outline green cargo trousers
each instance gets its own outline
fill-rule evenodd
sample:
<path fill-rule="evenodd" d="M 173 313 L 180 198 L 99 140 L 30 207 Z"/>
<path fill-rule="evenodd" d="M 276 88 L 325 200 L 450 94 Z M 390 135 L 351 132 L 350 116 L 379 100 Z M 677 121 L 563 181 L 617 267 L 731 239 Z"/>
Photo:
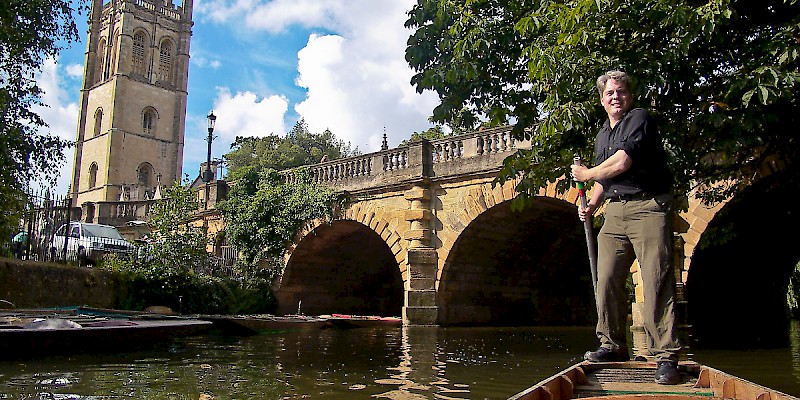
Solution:
<path fill-rule="evenodd" d="M 674 302 L 675 282 L 671 258 L 672 246 L 670 221 L 671 195 L 667 194 L 653 198 L 636 200 L 612 200 L 606 206 L 604 223 L 598 235 L 598 271 L 597 294 L 598 322 L 596 332 L 602 347 L 626 349 L 628 297 L 625 283 L 634 259 L 638 259 L 643 284 L 644 302 L 642 315 L 648 343 L 651 347 L 648 351 L 657 361 L 676 360 L 680 346 L 677 339 Z"/>

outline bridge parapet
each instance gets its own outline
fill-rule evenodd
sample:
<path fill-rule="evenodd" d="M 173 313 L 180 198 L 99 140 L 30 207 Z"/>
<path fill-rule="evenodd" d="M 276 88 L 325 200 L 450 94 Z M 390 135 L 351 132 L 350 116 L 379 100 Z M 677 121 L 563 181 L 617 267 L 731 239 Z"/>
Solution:
<path fill-rule="evenodd" d="M 378 152 L 320 163 L 309 167 L 316 182 L 324 183 L 337 190 L 345 190 L 354 192 L 381 187 L 388 187 L 405 184 L 425 177 L 429 178 L 454 176 L 471 173 L 478 173 L 498 170 L 502 165 L 503 159 L 520 148 L 530 148 L 530 140 L 518 141 L 511 136 L 511 126 L 497 128 L 472 132 L 467 134 L 429 141 L 416 142 L 407 146 L 384 150 Z M 295 175 L 293 171 L 285 171 L 286 180 L 291 181 Z"/>
<path fill-rule="evenodd" d="M 469 174 L 478 174 L 498 171 L 501 167 L 504 159 L 519 149 L 526 149 L 531 147 L 530 140 L 519 141 L 511 136 L 512 126 L 501 127 L 473 132 L 467 134 L 435 140 L 430 142 L 432 149 L 432 168 L 430 178 L 445 179 L 449 177 L 457 177 Z"/>
<path fill-rule="evenodd" d="M 514 151 L 520 148 L 530 147 L 530 141 L 518 141 L 511 136 L 511 126 L 478 131 L 457 136 L 434 140 L 430 142 L 432 146 L 433 163 L 440 163 L 460 159 L 487 156 L 494 154 L 503 153 Z"/>
<path fill-rule="evenodd" d="M 337 190 L 345 190 L 353 192 L 379 187 L 401 184 L 416 180 L 424 175 L 424 166 L 425 160 L 431 158 L 423 156 L 423 143 L 415 143 L 410 146 L 385 150 L 373 153 L 315 164 L 308 167 L 315 181 L 325 184 Z M 291 182 L 296 177 L 294 169 L 282 172 L 287 181 Z"/>

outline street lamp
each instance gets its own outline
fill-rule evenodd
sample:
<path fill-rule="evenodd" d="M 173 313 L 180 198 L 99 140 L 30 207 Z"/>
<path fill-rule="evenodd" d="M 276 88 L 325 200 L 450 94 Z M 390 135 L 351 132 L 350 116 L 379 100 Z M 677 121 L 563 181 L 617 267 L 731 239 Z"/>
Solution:
<path fill-rule="evenodd" d="M 208 123 L 208 135 L 206 139 L 208 143 L 207 164 L 206 169 L 203 174 L 203 182 L 208 183 L 213 179 L 213 173 L 211 170 L 211 149 L 213 138 L 213 133 L 215 122 L 217 117 L 213 113 L 213 109 L 207 117 Z"/>

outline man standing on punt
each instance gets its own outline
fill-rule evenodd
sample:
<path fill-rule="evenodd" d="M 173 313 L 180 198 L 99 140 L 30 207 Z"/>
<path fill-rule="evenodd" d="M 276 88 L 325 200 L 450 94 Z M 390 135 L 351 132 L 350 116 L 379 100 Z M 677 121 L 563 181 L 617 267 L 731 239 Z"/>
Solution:
<path fill-rule="evenodd" d="M 631 80 L 625 72 L 609 71 L 598 78 L 597 85 L 601 102 L 609 118 L 596 136 L 594 165 L 591 169 L 581 165 L 572 166 L 572 177 L 579 182 L 596 181 L 596 186 L 586 207 L 578 207 L 579 220 L 585 221 L 607 199 L 604 224 L 598 235 L 598 276 L 596 297 L 598 317 L 596 333 L 600 341 L 600 348 L 585 354 L 584 358 L 591 362 L 629 361 L 628 347 L 626 343 L 627 301 L 625 282 L 631 265 L 636 258 L 639 262 L 644 292 L 643 322 L 650 346 L 649 353 L 657 360 L 656 382 L 660 384 L 678 384 L 677 354 L 680 349 L 675 328 L 674 302 L 675 280 L 671 264 L 671 231 L 669 217 L 672 200 L 671 190 L 673 179 L 667 165 L 667 156 L 655 123 L 647 111 L 639 108 L 632 109 Z"/>

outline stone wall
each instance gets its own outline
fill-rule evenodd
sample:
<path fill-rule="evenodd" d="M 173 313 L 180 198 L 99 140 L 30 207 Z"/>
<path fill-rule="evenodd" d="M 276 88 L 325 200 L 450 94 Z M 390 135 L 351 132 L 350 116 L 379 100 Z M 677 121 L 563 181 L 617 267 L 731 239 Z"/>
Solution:
<path fill-rule="evenodd" d="M 96 269 L 37 262 L 0 258 L 0 299 L 10 302 L 18 308 L 26 308 L 72 306 L 79 306 L 84 305 L 101 308 L 114 308 L 116 302 L 119 285 L 115 276 L 112 272 Z"/>

